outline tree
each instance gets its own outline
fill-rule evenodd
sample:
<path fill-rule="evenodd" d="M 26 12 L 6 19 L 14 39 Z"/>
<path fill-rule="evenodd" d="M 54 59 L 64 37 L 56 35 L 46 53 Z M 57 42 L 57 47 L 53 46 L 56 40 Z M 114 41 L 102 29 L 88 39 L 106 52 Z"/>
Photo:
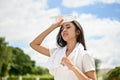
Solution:
<path fill-rule="evenodd" d="M 35 66 L 35 62 L 31 60 L 29 56 L 24 53 L 23 50 L 22 50 L 19 48 L 13 48 L 12 53 L 13 53 L 12 58 L 11 64 L 11 68 L 9 72 L 10 74 L 19 75 L 24 75 L 28 73 L 32 73 L 33 70 Z"/>
<path fill-rule="evenodd" d="M 30 74 L 31 72 L 32 74 L 35 66 L 35 62 L 31 60 L 29 56 L 26 54 L 25 54 L 23 50 L 19 48 L 15 48 L 11 46 L 10 45 L 9 47 L 7 42 L 5 42 L 5 38 L 1 37 L 0 38 L 0 76 L 5 76 L 9 74 L 7 73 L 17 75 L 23 75 L 28 73 Z"/>
<path fill-rule="evenodd" d="M 47 68 L 45 68 L 38 66 L 40 67 L 35 67 L 33 74 L 37 75 L 48 74 L 49 74 L 49 72 Z"/>
<path fill-rule="evenodd" d="M 5 71 L 8 71 L 8 68 L 9 62 L 11 58 L 11 52 L 9 46 L 7 44 L 9 43 L 5 42 L 5 38 L 1 37 L 0 38 L 0 76 L 4 76 L 8 73 Z"/>
<path fill-rule="evenodd" d="M 120 67 L 117 67 L 111 70 L 104 76 L 104 80 L 120 80 Z"/>

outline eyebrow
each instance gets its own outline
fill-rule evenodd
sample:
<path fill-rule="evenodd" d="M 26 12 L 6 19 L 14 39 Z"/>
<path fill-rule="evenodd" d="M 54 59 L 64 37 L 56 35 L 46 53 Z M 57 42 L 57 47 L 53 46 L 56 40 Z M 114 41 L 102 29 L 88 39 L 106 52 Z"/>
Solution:
<path fill-rule="evenodd" d="M 68 23 L 61 27 L 62 30 L 64 27 L 65 26 L 70 26 L 70 24 Z"/>
<path fill-rule="evenodd" d="M 64 26 L 70 26 L 70 24 L 68 23 Z"/>

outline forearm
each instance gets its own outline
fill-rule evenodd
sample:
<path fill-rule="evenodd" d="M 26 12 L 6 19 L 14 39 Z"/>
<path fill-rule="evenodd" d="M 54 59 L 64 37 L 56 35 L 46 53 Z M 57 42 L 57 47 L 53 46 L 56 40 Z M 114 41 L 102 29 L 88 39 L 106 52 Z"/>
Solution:
<path fill-rule="evenodd" d="M 60 20 L 60 21 L 54 24 L 53 24 L 46 30 L 39 35 L 32 41 L 30 45 L 34 44 L 37 45 L 35 44 L 40 45 L 46 36 L 56 28 L 60 26 L 63 21 L 63 19 Z"/>
<path fill-rule="evenodd" d="M 89 78 L 82 72 L 75 66 L 73 65 L 71 68 L 71 69 L 75 74 L 78 78 L 78 80 L 92 80 Z"/>
<path fill-rule="evenodd" d="M 51 26 L 39 35 L 31 42 L 31 44 L 35 44 L 40 45 L 46 36 L 53 31 L 56 27 L 56 25 L 51 25 Z"/>

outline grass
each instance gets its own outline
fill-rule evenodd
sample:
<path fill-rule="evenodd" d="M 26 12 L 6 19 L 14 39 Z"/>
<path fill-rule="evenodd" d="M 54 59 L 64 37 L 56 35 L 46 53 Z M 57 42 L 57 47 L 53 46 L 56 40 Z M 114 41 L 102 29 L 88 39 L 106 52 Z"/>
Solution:
<path fill-rule="evenodd" d="M 14 78 L 16 78 L 20 76 L 22 76 L 22 78 L 53 78 L 53 76 L 49 74 L 37 75 L 32 75 L 28 74 L 23 76 L 22 75 L 16 76 L 13 75 L 9 77 Z"/>
<path fill-rule="evenodd" d="M 53 76 L 49 74 L 39 75 L 32 75 L 26 74 L 28 75 L 24 75 L 23 78 L 38 78 L 36 77 L 41 78 L 53 78 Z"/>

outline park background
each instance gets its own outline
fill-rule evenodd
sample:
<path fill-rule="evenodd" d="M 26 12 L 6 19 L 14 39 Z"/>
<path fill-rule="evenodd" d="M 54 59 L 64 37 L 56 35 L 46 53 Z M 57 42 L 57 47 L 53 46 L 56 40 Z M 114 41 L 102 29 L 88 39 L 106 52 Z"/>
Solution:
<path fill-rule="evenodd" d="M 77 19 L 81 24 L 84 30 L 88 49 L 95 58 L 100 60 L 99 70 L 100 69 L 112 69 L 118 66 L 120 66 L 120 62 L 119 58 L 120 54 L 120 47 L 119 43 L 120 39 L 120 11 L 120 0 L 69 0 L 0 0 L 0 37 L 4 37 L 5 38 L 5 42 L 8 42 L 8 45 L 13 47 L 15 48 L 17 47 L 23 50 L 25 54 L 29 55 L 30 59 L 34 61 L 35 61 L 35 66 L 40 66 L 44 67 L 45 62 L 47 61 L 48 57 L 42 55 L 30 48 L 29 44 L 35 37 L 46 29 L 53 23 L 51 19 L 52 16 L 56 16 L 62 14 L 62 15 L 71 14 L 78 17 L 77 18 Z M 45 40 L 42 44 L 49 47 L 55 47 L 55 42 L 56 36 L 58 29 L 57 29 L 49 35 Z"/>

